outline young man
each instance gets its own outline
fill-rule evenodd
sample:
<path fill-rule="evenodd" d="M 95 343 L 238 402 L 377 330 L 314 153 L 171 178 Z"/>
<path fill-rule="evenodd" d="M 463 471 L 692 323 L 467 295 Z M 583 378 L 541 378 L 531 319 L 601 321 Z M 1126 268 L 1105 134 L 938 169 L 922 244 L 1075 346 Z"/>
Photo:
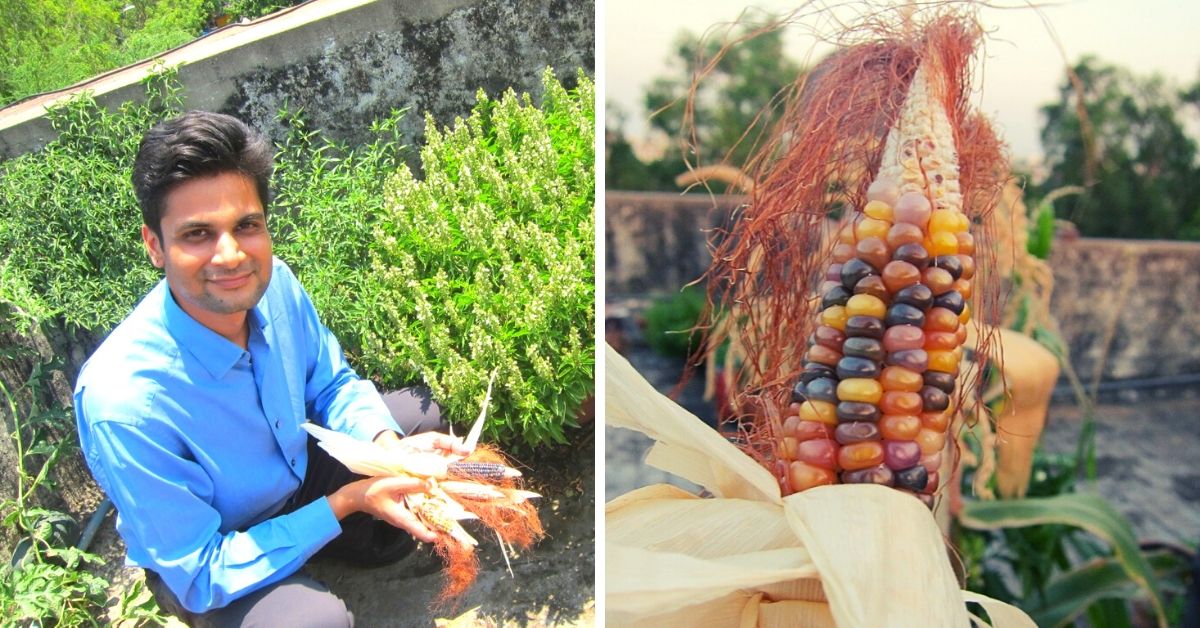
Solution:
<path fill-rule="evenodd" d="M 128 548 L 128 562 L 146 569 L 148 583 L 163 607 L 194 624 L 346 625 L 352 620 L 341 601 L 297 570 L 319 550 L 374 563 L 397 559 L 419 541 L 434 537 L 402 504 L 404 494 L 426 488 L 419 479 L 355 477 L 311 443 L 301 426 L 306 420 L 392 448 L 451 452 L 462 448 L 458 439 L 432 432 L 401 438 L 437 418 L 437 409 L 411 395 L 393 397 L 410 429 L 402 430 L 371 383 L 359 378 L 346 363 L 339 344 L 320 321 L 308 297 L 287 266 L 273 257 L 267 218 L 272 152 L 266 138 L 231 116 L 196 111 L 154 127 L 143 138 L 133 170 L 133 183 L 143 216 L 142 237 L 151 261 L 166 276 L 107 338 L 81 370 L 74 396 L 82 450 L 94 476 L 118 508 L 118 529 Z"/>

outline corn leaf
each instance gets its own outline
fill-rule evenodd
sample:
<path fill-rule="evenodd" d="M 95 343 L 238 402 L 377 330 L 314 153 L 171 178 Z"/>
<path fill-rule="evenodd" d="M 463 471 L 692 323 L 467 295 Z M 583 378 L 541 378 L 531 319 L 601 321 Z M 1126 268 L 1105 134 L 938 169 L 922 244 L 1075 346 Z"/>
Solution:
<path fill-rule="evenodd" d="M 1087 562 L 1070 571 L 1058 575 L 1046 585 L 1040 605 L 1027 605 L 1027 610 L 1039 626 L 1060 626 L 1069 624 L 1095 602 L 1106 599 L 1130 599 L 1141 596 L 1143 592 L 1139 585 L 1131 579 L 1122 565 L 1112 557 L 1102 557 Z M 1156 577 L 1166 577 L 1188 568 L 1176 555 L 1160 552 L 1148 556 L 1147 559 Z"/>
<path fill-rule="evenodd" d="M 959 521 L 966 527 L 976 529 L 1014 528 L 1050 524 L 1065 524 L 1083 529 L 1102 539 L 1112 547 L 1116 563 L 1133 583 L 1151 600 L 1161 627 L 1167 626 L 1163 604 L 1151 566 L 1141 552 L 1128 520 L 1096 494 L 1072 493 L 1052 497 L 1016 499 L 992 501 L 966 501 Z M 1038 625 L 1053 625 L 1042 622 Z"/>
<path fill-rule="evenodd" d="M 1031 227 L 1027 247 L 1028 252 L 1040 259 L 1048 259 L 1053 242 L 1055 217 L 1052 204 L 1041 204 L 1035 214 L 1033 223 Z"/>

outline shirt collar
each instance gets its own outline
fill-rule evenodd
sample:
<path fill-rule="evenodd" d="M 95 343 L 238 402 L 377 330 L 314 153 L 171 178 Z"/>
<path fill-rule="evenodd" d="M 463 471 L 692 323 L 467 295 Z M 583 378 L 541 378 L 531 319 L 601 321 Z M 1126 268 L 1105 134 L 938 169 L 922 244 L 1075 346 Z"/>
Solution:
<path fill-rule="evenodd" d="M 182 348 L 192 355 L 214 378 L 221 379 L 232 369 L 246 352 L 242 348 L 200 323 L 178 305 L 169 288 L 167 281 L 164 278 L 156 288 L 160 292 L 163 303 L 163 317 L 166 329 Z M 264 329 L 269 323 L 266 305 L 265 295 L 250 312 L 249 321 L 260 329 Z"/>

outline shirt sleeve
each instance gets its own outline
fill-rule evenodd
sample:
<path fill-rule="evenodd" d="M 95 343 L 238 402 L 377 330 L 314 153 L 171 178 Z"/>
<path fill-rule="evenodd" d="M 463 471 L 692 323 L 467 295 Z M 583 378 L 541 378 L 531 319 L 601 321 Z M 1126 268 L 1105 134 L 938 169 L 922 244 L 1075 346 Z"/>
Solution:
<path fill-rule="evenodd" d="M 167 429 L 152 422 L 93 421 L 85 451 L 90 466 L 103 472 L 95 474 L 106 479 L 104 488 L 118 509 L 121 532 L 133 562 L 155 570 L 188 611 L 199 613 L 224 606 L 236 599 L 288 576 L 342 530 L 327 500 L 319 499 L 291 513 L 266 520 L 243 531 L 220 533 L 221 516 L 209 503 L 214 488 L 206 473 L 186 452 L 173 451 L 170 444 L 177 441 Z"/>
<path fill-rule="evenodd" d="M 306 383 L 305 398 L 307 414 L 328 428 L 351 435 L 360 440 L 372 440 L 383 431 L 390 430 L 405 435 L 392 417 L 373 383 L 359 377 L 347 362 L 339 342 L 320 320 L 309 296 L 292 276 L 293 297 L 298 301 L 306 344 Z"/>

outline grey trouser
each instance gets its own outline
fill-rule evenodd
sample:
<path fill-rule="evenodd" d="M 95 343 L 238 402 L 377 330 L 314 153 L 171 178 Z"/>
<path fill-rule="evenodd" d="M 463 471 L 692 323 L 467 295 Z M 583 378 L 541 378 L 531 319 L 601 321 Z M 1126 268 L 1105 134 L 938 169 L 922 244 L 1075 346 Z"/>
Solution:
<path fill-rule="evenodd" d="M 323 584 L 301 571 L 239 599 L 222 608 L 199 614 L 187 612 L 154 571 L 146 570 L 146 584 L 163 610 L 191 626 L 204 627 L 229 627 L 278 626 L 323 628 L 352 627 L 355 619 L 344 603 Z M 316 558 L 332 558 L 367 566 L 377 566 L 400 560 L 415 547 L 415 540 L 405 532 L 364 513 L 354 513 L 341 520 L 342 533 L 318 552 Z M 309 437 L 309 460 L 304 482 L 279 514 L 285 514 L 332 493 L 345 484 L 360 478 L 331 457 Z M 448 425 L 442 420 L 440 407 L 431 400 L 428 388 L 407 388 L 383 395 L 384 401 L 400 428 L 408 435 L 431 431 L 446 431 Z"/>

